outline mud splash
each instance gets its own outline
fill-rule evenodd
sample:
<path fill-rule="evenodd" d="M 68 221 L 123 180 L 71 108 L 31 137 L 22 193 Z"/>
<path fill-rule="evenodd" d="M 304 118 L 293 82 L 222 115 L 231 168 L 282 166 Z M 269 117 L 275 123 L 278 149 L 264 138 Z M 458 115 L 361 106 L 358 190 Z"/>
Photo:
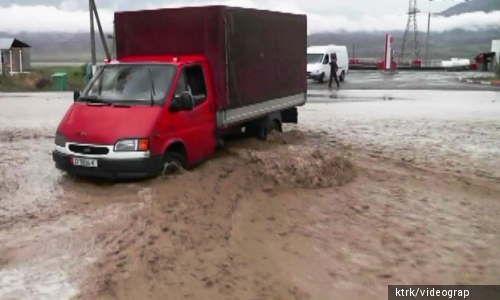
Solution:
<path fill-rule="evenodd" d="M 272 281 L 255 283 L 253 271 L 243 266 L 252 263 L 253 258 L 249 258 L 235 250 L 234 225 L 239 218 L 238 211 L 242 203 L 255 203 L 268 197 L 271 190 L 326 187 L 345 184 L 355 177 L 354 166 L 348 159 L 331 149 L 315 149 L 306 146 L 290 145 L 299 139 L 303 141 L 308 138 L 298 130 L 275 135 L 270 142 L 262 142 L 254 139 L 232 142 L 223 155 L 206 163 L 195 170 L 155 180 L 148 191 L 152 200 L 139 211 L 134 212 L 114 224 L 97 227 L 97 246 L 106 252 L 93 267 L 93 276 L 87 280 L 81 290 L 87 292 L 87 299 L 133 299 L 148 297 L 162 300 L 166 294 L 173 299 L 233 299 L 236 295 L 246 299 L 256 298 L 283 299 L 296 297 L 301 291 L 285 289 L 285 285 L 276 286 Z M 273 274 L 273 264 L 258 271 Z M 274 277 L 274 282 L 286 282 L 286 278 L 279 278 L 275 275 L 265 275 Z M 274 144 L 272 151 L 258 150 L 270 144 Z"/>
<path fill-rule="evenodd" d="M 306 138 L 305 134 L 301 131 L 297 130 L 294 130 L 296 129 L 281 133 L 274 131 L 270 133 L 268 137 L 267 142 L 275 144 L 294 144 L 299 143 L 305 139 Z"/>
<path fill-rule="evenodd" d="M 250 151 L 244 151 L 240 155 L 247 165 L 251 166 L 254 174 L 266 184 L 265 189 L 282 188 L 282 189 L 293 188 L 322 188 L 336 186 L 341 186 L 353 180 L 356 173 L 353 165 L 349 159 L 344 156 L 324 150 L 304 149 L 299 148 L 285 155 L 279 153 Z"/>

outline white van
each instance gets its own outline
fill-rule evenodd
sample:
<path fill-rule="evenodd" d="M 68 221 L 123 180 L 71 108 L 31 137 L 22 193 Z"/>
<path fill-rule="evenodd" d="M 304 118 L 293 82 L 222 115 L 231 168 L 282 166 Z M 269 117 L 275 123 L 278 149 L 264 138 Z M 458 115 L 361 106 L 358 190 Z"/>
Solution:
<path fill-rule="evenodd" d="M 307 78 L 321 82 L 322 84 L 325 80 L 329 80 L 331 67 L 329 64 L 334 53 L 336 53 L 338 69 L 337 75 L 340 81 L 344 81 L 345 77 L 349 74 L 349 60 L 346 46 L 329 45 L 325 46 L 312 46 L 307 48 Z"/>

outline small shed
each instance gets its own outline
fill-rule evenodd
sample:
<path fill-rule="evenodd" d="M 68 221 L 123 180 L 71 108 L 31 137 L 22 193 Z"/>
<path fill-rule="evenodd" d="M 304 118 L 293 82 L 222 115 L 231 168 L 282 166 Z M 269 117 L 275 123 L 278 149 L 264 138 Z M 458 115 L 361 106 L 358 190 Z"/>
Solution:
<path fill-rule="evenodd" d="M 480 71 L 486 72 L 490 72 L 495 70 L 495 59 L 496 53 L 494 52 L 484 52 L 486 53 L 481 53 L 476 56 L 475 60 L 477 64 L 477 69 Z"/>
<path fill-rule="evenodd" d="M 493 69 L 496 69 L 500 64 L 500 40 L 492 40 L 492 43 L 491 52 L 495 53 L 495 55 Z"/>
<path fill-rule="evenodd" d="M 22 73 L 31 69 L 31 46 L 15 38 L 0 38 L 0 45 L 1 69 L 1 73 Z"/>

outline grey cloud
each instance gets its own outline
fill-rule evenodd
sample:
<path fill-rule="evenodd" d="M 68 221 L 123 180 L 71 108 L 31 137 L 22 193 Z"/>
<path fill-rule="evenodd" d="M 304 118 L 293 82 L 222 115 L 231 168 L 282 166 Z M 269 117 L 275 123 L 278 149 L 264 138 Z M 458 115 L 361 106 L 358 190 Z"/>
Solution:
<path fill-rule="evenodd" d="M 306 0 L 288 0 L 287 2 L 308 13 L 312 13 L 325 16 L 332 15 L 343 15 L 347 17 L 355 19 L 364 15 L 378 15 L 404 13 L 408 7 L 408 0 Z M 131 10 L 144 8 L 146 6 L 158 6 L 167 5 L 172 2 L 178 2 L 170 0 L 147 0 L 143 1 L 131 0 L 96 0 L 97 6 L 104 9 L 123 10 Z M 7 0 L 7 3 L 13 3 L 26 6 L 33 5 L 47 5 L 70 10 L 77 9 L 86 9 L 88 6 L 88 0 Z M 438 12 L 456 4 L 453 0 L 446 2 L 438 2 L 432 4 L 432 10 Z M 428 11 L 430 6 L 430 2 L 424 0 L 419 3 L 421 11 Z M 189 3 L 214 2 L 209 0 L 185 0 L 179 3 L 188 5 Z M 255 0 L 254 2 L 258 4 L 271 3 L 275 1 L 271 0 Z"/>

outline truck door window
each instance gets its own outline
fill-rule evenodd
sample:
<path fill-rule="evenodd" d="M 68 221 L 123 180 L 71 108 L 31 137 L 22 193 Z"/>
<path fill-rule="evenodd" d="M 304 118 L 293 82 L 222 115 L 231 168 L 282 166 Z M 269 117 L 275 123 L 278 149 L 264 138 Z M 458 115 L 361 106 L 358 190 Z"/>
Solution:
<path fill-rule="evenodd" d="M 176 98 L 179 98 L 184 91 L 188 91 L 186 84 L 185 75 L 185 73 L 183 69 L 181 73 L 179 76 L 179 77 L 175 90 L 174 94 Z"/>
<path fill-rule="evenodd" d="M 329 62 L 329 56 L 330 55 L 326 54 L 323 61 L 323 64 L 328 64 Z"/>
<path fill-rule="evenodd" d="M 201 104 L 206 100 L 207 96 L 207 91 L 205 82 L 204 73 L 202 67 L 197 65 L 198 66 L 190 66 L 183 69 L 177 84 L 175 91 L 175 96 L 179 98 L 181 94 L 186 91 L 190 92 L 193 96 L 195 101 L 195 106 Z"/>

